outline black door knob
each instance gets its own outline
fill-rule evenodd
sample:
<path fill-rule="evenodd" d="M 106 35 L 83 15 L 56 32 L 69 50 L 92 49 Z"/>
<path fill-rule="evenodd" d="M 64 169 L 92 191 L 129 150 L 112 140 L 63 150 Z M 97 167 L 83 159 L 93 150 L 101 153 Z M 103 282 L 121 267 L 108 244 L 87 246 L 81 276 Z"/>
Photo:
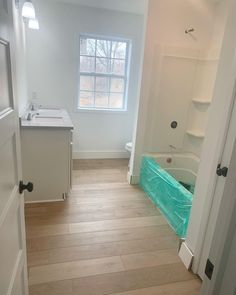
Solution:
<path fill-rule="evenodd" d="M 19 193 L 22 194 L 24 190 L 28 190 L 26 191 L 31 192 L 33 191 L 33 183 L 29 182 L 27 183 L 29 184 L 24 184 L 23 181 L 20 181 L 19 186 Z"/>
<path fill-rule="evenodd" d="M 221 169 L 221 165 L 220 163 L 217 167 L 217 169 L 216 173 L 219 177 L 220 176 L 226 177 L 228 172 L 228 168 L 226 167 L 222 167 Z"/>

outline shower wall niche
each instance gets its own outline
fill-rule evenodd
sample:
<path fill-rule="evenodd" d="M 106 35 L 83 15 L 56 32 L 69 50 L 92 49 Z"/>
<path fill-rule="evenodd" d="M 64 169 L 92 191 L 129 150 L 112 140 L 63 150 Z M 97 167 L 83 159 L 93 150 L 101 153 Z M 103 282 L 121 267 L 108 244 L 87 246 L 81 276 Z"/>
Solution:
<path fill-rule="evenodd" d="M 189 115 L 186 133 L 185 139 L 183 144 L 183 148 L 188 151 L 192 152 L 199 156 L 200 156 L 202 144 L 204 138 L 210 110 L 213 94 L 215 80 L 217 71 L 218 61 L 218 55 L 216 50 L 200 51 L 197 60 L 196 71 L 194 81 L 192 99 L 189 110 Z"/>

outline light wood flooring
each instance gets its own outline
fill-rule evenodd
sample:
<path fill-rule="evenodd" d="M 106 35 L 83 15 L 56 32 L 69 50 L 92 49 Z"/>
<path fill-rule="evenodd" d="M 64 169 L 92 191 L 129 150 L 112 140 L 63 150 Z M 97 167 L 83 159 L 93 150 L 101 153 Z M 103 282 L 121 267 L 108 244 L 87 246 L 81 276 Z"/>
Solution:
<path fill-rule="evenodd" d="M 128 160 L 81 160 L 74 162 L 73 181 L 73 189 L 69 198 L 64 202 L 33 204 L 26 205 L 26 221 L 29 280 L 30 295 L 102 295 L 106 294 L 129 295 L 198 295 L 200 288 L 200 282 L 197 277 L 186 270 L 178 257 L 177 251 L 179 244 L 178 239 L 169 226 L 166 221 L 138 187 L 128 185 L 126 179 Z"/>

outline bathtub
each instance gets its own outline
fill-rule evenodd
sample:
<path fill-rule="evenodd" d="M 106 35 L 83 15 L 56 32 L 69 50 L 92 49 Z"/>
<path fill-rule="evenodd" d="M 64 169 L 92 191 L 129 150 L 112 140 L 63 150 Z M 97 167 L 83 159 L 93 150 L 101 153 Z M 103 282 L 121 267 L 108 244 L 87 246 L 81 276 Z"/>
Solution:
<path fill-rule="evenodd" d="M 140 185 L 147 195 L 160 210 L 180 238 L 184 238 L 186 235 L 193 198 L 193 191 L 185 189 L 188 187 L 193 189 L 196 181 L 199 162 L 199 160 L 195 155 L 188 153 L 171 154 L 167 153 L 168 154 L 147 154 L 143 156 L 140 178 Z"/>
<path fill-rule="evenodd" d="M 193 185 L 195 185 L 198 169 L 199 163 L 200 161 L 198 157 L 193 154 L 189 153 L 177 153 L 173 154 L 167 153 L 166 154 L 162 153 L 163 154 L 148 154 L 146 155 L 152 158 L 165 170 L 171 175 L 179 182 L 179 181 Z"/>

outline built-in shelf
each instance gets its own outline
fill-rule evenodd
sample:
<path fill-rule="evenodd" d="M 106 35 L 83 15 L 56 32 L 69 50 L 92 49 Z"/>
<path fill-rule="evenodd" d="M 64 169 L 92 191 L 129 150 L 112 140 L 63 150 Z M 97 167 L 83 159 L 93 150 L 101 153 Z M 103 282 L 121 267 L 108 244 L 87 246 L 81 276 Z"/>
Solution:
<path fill-rule="evenodd" d="M 209 100 L 204 100 L 200 98 L 196 98 L 192 99 L 193 103 L 199 104 L 210 105 L 211 103 L 211 101 Z"/>
<path fill-rule="evenodd" d="M 198 138 L 202 138 L 202 140 L 205 136 L 205 134 L 203 132 L 195 130 L 187 130 L 186 133 L 191 136 Z"/>

